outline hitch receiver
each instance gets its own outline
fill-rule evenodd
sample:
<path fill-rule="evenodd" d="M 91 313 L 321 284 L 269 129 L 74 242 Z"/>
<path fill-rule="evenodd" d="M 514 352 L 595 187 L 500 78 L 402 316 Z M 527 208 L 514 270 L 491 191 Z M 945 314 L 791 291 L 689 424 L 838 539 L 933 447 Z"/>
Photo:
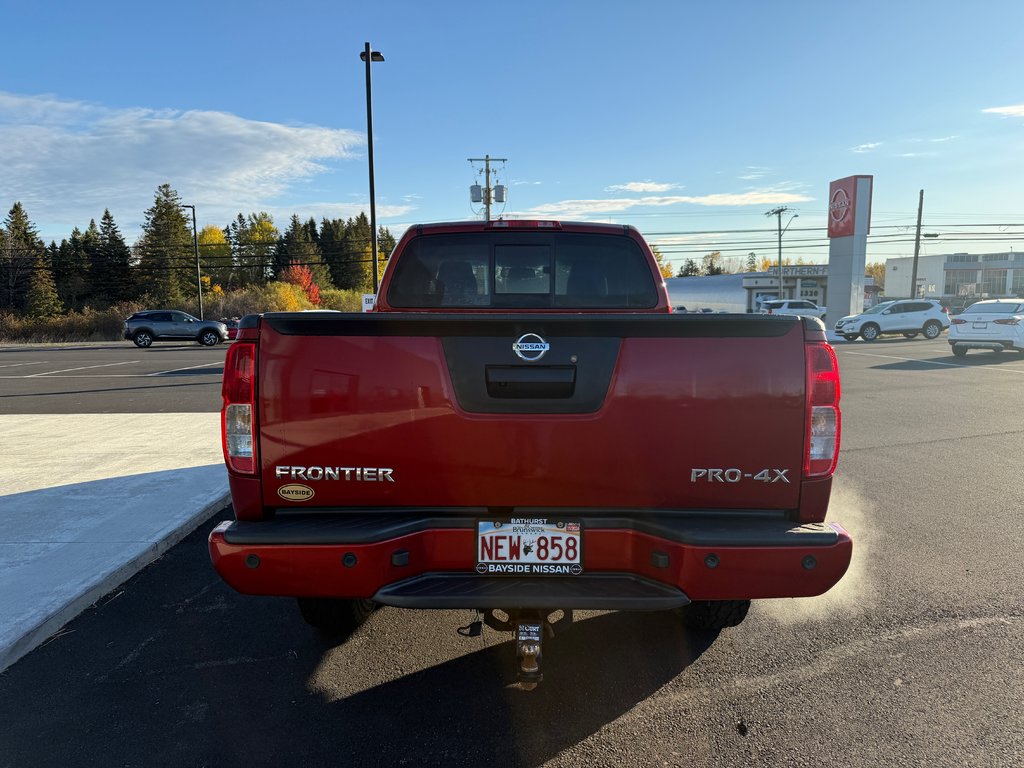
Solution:
<path fill-rule="evenodd" d="M 521 688 L 528 691 L 536 688 L 543 679 L 543 674 L 540 667 L 542 658 L 542 639 L 545 627 L 543 617 L 538 621 L 526 621 L 520 620 L 516 627 L 517 673 Z"/>

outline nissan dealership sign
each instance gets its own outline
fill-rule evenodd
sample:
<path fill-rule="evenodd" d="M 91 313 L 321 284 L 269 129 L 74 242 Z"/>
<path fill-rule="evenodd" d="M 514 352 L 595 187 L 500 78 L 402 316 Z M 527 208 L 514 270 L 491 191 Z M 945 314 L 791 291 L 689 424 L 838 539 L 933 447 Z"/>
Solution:
<path fill-rule="evenodd" d="M 858 200 L 858 180 L 872 177 L 852 176 L 831 182 L 829 193 L 828 216 L 828 237 L 833 238 L 850 236 L 854 234 L 854 223 L 857 216 L 858 206 L 862 206 L 867 217 L 867 229 L 870 229 L 870 212 L 871 202 L 869 190 L 865 200 Z"/>

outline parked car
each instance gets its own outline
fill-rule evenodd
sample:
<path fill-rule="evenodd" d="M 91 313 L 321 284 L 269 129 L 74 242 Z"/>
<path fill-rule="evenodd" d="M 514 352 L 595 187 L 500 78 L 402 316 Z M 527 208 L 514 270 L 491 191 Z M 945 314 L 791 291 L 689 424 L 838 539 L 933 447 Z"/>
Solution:
<path fill-rule="evenodd" d="M 1024 355 L 1024 302 L 1016 299 L 982 300 L 969 306 L 960 314 L 952 319 L 949 334 L 949 340 L 954 356 L 964 357 L 969 349 L 988 349 L 998 353 L 1005 349 L 1016 350 L 1019 354 Z"/>
<path fill-rule="evenodd" d="M 881 303 L 859 314 L 841 318 L 835 325 L 836 332 L 848 340 L 853 340 L 861 336 L 867 341 L 874 341 L 882 334 L 901 334 L 908 338 L 913 338 L 920 334 L 929 339 L 936 339 L 943 330 L 949 328 L 950 324 L 946 309 L 936 300 L 898 300 Z"/>
<path fill-rule="evenodd" d="M 826 307 L 818 307 L 815 303 L 808 300 L 770 300 L 762 303 L 760 312 L 764 314 L 776 314 L 814 317 L 824 322 Z"/>
<path fill-rule="evenodd" d="M 134 342 L 138 347 L 145 348 L 151 346 L 154 341 L 193 340 L 205 346 L 213 346 L 228 339 L 228 330 L 226 324 L 216 321 L 199 319 L 184 312 L 170 310 L 136 312 L 124 321 L 123 337 Z"/>

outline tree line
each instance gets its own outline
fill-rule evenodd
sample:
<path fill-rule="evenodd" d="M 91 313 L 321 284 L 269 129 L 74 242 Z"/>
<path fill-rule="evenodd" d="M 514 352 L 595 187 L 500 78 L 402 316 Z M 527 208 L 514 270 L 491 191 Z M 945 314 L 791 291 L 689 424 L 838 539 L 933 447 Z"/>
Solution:
<path fill-rule="evenodd" d="M 109 210 L 105 210 L 98 226 L 93 219 L 84 230 L 76 227 L 67 239 L 45 245 L 20 202 L 14 203 L 0 229 L 0 310 L 39 319 L 89 307 L 102 310 L 123 302 L 145 300 L 159 307 L 178 307 L 197 294 L 197 276 L 205 291 L 223 292 L 263 285 L 277 280 L 296 280 L 294 267 L 303 267 L 319 290 L 340 289 L 370 290 L 372 279 L 372 231 L 366 214 L 344 219 L 303 220 L 293 214 L 286 230 L 280 233 L 269 213 L 261 212 L 238 216 L 224 227 L 206 226 L 199 231 L 194 244 L 191 212 L 182 207 L 180 196 L 168 183 L 157 188 L 152 206 L 146 210 L 141 237 L 129 247 Z M 378 228 L 378 254 L 389 254 L 397 243 L 386 227 Z M 379 259 L 378 271 L 383 270 L 387 257 Z M 199 276 L 196 267 L 196 244 L 199 252 Z"/>

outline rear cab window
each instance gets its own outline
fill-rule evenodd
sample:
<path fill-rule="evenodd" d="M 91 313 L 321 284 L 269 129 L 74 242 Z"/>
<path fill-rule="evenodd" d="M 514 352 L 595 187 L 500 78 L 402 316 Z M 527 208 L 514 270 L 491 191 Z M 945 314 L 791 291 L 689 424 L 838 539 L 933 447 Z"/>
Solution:
<path fill-rule="evenodd" d="M 636 242 L 627 236 L 558 232 L 485 232 L 425 234 L 412 239 L 401 255 L 387 293 L 388 305 L 397 308 L 443 308 L 516 309 L 520 308 L 635 309 L 656 307 L 658 300 L 657 286 L 645 256 Z"/>

